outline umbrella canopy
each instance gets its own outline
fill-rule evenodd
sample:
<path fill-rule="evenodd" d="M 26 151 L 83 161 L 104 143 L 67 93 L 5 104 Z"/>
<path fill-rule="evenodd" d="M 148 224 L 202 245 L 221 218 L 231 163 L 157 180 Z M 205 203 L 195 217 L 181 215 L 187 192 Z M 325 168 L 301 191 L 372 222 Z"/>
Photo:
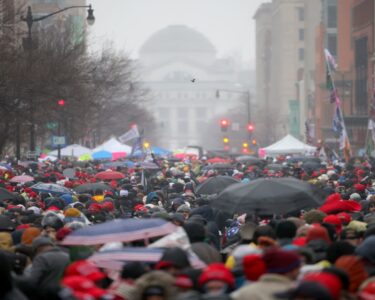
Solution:
<path fill-rule="evenodd" d="M 151 148 L 151 152 L 155 154 L 155 155 L 164 156 L 170 155 L 173 153 L 170 151 L 159 147 L 153 146 Z"/>
<path fill-rule="evenodd" d="M 135 163 L 131 161 L 127 160 L 125 161 L 114 161 L 105 163 L 102 165 L 106 168 L 110 168 L 125 167 L 129 168 L 134 167 Z"/>
<path fill-rule="evenodd" d="M 220 170 L 227 170 L 234 169 L 234 166 L 230 165 L 232 164 L 227 164 L 220 163 L 216 164 L 209 165 L 203 168 L 205 170 L 209 170 L 213 169 Z"/>
<path fill-rule="evenodd" d="M 8 190 L 4 188 L 0 188 L 0 201 L 7 200 L 15 199 L 17 197 L 12 193 L 8 191 Z"/>
<path fill-rule="evenodd" d="M 153 248 L 131 247 L 123 247 L 125 248 L 114 250 L 108 250 L 94 253 L 88 260 L 92 262 L 101 268 L 105 268 L 117 270 L 121 270 L 125 263 L 134 262 L 156 263 L 159 262 L 165 250 L 161 248 Z M 189 253 L 189 259 L 190 263 L 193 267 L 200 268 L 205 266 L 203 262 L 196 256 Z"/>
<path fill-rule="evenodd" d="M 166 235 L 176 230 L 176 226 L 173 224 L 162 219 L 118 219 L 100 224 L 82 228 L 75 231 L 67 236 L 62 242 L 63 245 L 91 245 L 102 244 L 110 242 L 128 242 L 138 240 L 148 239 L 154 237 Z"/>
<path fill-rule="evenodd" d="M 9 165 L 4 163 L 0 163 L 0 169 L 11 171 L 12 171 L 12 167 Z"/>
<path fill-rule="evenodd" d="M 296 212 L 304 209 L 317 208 L 322 204 L 322 200 L 319 191 L 313 186 L 306 182 L 291 178 L 263 178 L 247 183 L 242 183 L 230 186 L 223 191 L 212 203 L 213 207 L 232 213 L 239 212 L 255 213 L 259 215 L 263 215 L 284 214 L 292 212 Z"/>
<path fill-rule="evenodd" d="M 10 182 L 17 183 L 23 183 L 30 182 L 34 180 L 34 177 L 26 175 L 18 175 L 20 176 L 16 176 L 10 179 Z"/>
<path fill-rule="evenodd" d="M 206 161 L 209 163 L 214 164 L 221 163 L 223 164 L 230 163 L 230 159 L 227 159 L 219 157 L 213 157 L 215 158 L 211 158 Z"/>
<path fill-rule="evenodd" d="M 88 184 L 83 184 L 78 186 L 73 190 L 77 193 L 79 193 L 81 194 L 93 192 L 97 190 L 101 190 L 103 191 L 107 190 L 111 190 L 111 188 L 109 185 L 102 183 L 86 183 Z"/>
<path fill-rule="evenodd" d="M 89 154 L 91 153 L 91 149 L 88 148 L 77 144 L 73 144 L 60 149 L 60 154 L 61 156 L 66 157 L 74 157 L 78 158 L 84 155 Z M 58 154 L 58 150 L 54 150 L 48 153 L 51 156 L 57 156 Z"/>
<path fill-rule="evenodd" d="M 239 181 L 232 177 L 228 176 L 214 176 L 216 177 L 211 177 L 206 180 L 197 187 L 196 192 L 198 194 L 206 194 L 210 195 L 214 194 L 218 194 L 226 188 L 231 185 L 237 183 L 239 183 Z"/>
<path fill-rule="evenodd" d="M 41 183 L 41 182 L 31 186 L 32 187 L 30 188 L 36 192 L 42 192 L 59 195 L 66 194 L 72 194 L 72 191 L 69 189 L 59 185 L 50 183 Z"/>
<path fill-rule="evenodd" d="M 92 159 L 97 160 L 101 160 L 112 159 L 112 153 L 108 151 L 104 150 L 101 150 L 99 151 L 91 153 L 93 154 L 91 155 Z"/>
<path fill-rule="evenodd" d="M 321 164 L 319 162 L 311 161 L 307 161 L 302 164 L 302 168 L 307 171 L 310 170 L 319 170 L 321 168 Z"/>
<path fill-rule="evenodd" d="M 236 157 L 236 161 L 242 163 L 242 164 L 253 165 L 257 164 L 261 162 L 262 162 L 262 160 L 256 157 L 248 155 L 244 155 L 242 156 Z"/>
<path fill-rule="evenodd" d="M 108 171 L 103 171 L 96 174 L 95 177 L 96 178 L 102 180 L 114 180 L 121 179 L 125 178 L 125 175 L 119 172 L 110 170 L 106 170 Z"/>
<path fill-rule="evenodd" d="M 270 164 L 265 167 L 265 168 L 269 170 L 280 171 L 284 169 L 285 167 L 283 165 L 279 164 Z"/>

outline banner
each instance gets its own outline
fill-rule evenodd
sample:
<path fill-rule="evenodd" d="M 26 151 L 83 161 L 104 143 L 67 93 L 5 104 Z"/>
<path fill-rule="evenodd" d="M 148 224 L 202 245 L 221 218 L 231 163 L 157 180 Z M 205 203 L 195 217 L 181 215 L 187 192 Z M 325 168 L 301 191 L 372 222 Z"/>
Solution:
<path fill-rule="evenodd" d="M 119 137 L 118 136 L 118 140 L 122 143 L 125 143 L 130 140 L 137 138 L 141 137 L 140 136 L 137 125 L 133 125 L 130 130 L 125 133 Z"/>

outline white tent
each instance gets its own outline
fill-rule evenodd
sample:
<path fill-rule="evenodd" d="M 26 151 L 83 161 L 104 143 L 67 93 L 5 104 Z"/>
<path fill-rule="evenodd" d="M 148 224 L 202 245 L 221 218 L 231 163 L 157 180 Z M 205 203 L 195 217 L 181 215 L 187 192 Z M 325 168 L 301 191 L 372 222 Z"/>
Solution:
<path fill-rule="evenodd" d="M 77 158 L 82 156 L 86 154 L 91 154 L 91 149 L 87 148 L 77 144 L 74 144 L 61 148 L 61 156 L 66 157 L 75 157 Z M 58 151 L 56 150 L 49 152 L 48 155 L 53 156 L 58 156 Z"/>
<path fill-rule="evenodd" d="M 272 156 L 282 154 L 303 154 L 301 155 L 308 154 L 312 154 L 316 151 L 316 147 L 311 146 L 300 141 L 291 135 L 288 134 L 288 135 L 283 138 L 277 142 L 265 148 L 263 148 L 264 153 L 268 156 Z"/>
<path fill-rule="evenodd" d="M 113 137 L 111 138 L 102 144 L 93 149 L 92 152 L 93 153 L 101 151 L 107 151 L 113 153 L 123 153 L 130 154 L 132 149 L 130 146 L 121 143 L 115 138 Z"/>

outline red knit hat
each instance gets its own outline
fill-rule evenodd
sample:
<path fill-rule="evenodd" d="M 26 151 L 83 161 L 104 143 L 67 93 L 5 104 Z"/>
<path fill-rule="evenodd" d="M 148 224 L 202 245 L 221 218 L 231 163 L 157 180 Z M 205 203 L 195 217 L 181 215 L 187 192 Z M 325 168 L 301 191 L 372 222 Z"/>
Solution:
<path fill-rule="evenodd" d="M 338 216 L 334 215 L 327 215 L 323 220 L 324 223 L 326 223 L 334 225 L 336 230 L 336 232 L 339 236 L 341 234 L 343 226 L 342 225 L 341 219 Z"/>
<path fill-rule="evenodd" d="M 292 244 L 299 247 L 303 247 L 306 246 L 306 237 L 302 236 L 300 237 L 298 237 L 293 240 Z"/>
<path fill-rule="evenodd" d="M 244 274 L 247 280 L 252 281 L 257 281 L 265 272 L 266 274 L 266 266 L 264 260 L 263 260 L 261 255 L 255 254 L 251 254 L 246 256 L 243 258 L 243 268 Z"/>
<path fill-rule="evenodd" d="M 308 243 L 313 240 L 323 240 L 329 244 L 331 243 L 327 229 L 322 226 L 318 224 L 313 224 L 309 230 L 308 230 L 306 238 L 306 242 Z"/>
<path fill-rule="evenodd" d="M 365 266 L 361 258 L 353 255 L 346 255 L 339 257 L 335 263 L 335 266 L 343 270 L 347 273 L 348 276 L 350 281 L 349 292 L 353 293 L 357 292 L 358 289 L 361 284 L 362 283 L 367 279 L 368 275 L 365 269 Z"/>
<path fill-rule="evenodd" d="M 224 266 L 226 265 L 219 263 L 215 263 L 208 265 L 203 271 L 199 278 L 198 282 L 201 287 L 207 283 L 208 282 L 213 280 L 222 281 L 226 283 L 231 287 L 234 288 L 235 284 L 235 280 L 233 275 L 229 269 Z"/>
<path fill-rule="evenodd" d="M 362 184 L 358 184 L 360 183 L 356 184 L 355 183 L 354 187 L 356 190 L 356 191 L 360 192 L 364 192 L 366 190 L 366 186 Z"/>
<path fill-rule="evenodd" d="M 340 219 L 342 223 L 343 224 L 345 225 L 350 223 L 352 219 L 351 215 L 345 212 L 340 212 L 342 213 L 338 213 L 337 216 Z"/>
<path fill-rule="evenodd" d="M 311 272 L 313 273 L 308 273 L 303 279 L 303 281 L 316 282 L 327 288 L 327 289 L 331 295 L 334 300 L 338 300 L 340 297 L 342 286 L 342 284 L 339 278 L 335 275 L 330 273 L 324 272 Z"/>
<path fill-rule="evenodd" d="M 263 254 L 263 259 L 266 265 L 267 273 L 285 274 L 295 269 L 300 267 L 301 263 L 301 259 L 299 255 L 292 251 L 287 251 L 276 247 L 272 247 Z"/>

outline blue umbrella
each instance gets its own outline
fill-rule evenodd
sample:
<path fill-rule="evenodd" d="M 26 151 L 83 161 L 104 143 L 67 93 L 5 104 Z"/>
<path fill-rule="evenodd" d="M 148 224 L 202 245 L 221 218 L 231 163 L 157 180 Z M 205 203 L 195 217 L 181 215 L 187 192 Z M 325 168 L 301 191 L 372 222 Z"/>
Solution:
<path fill-rule="evenodd" d="M 8 171 L 12 171 L 12 167 L 9 165 L 5 163 L 0 163 L 0 167 L 7 169 Z"/>
<path fill-rule="evenodd" d="M 165 149 L 154 146 L 152 147 L 151 148 L 152 153 L 156 154 L 154 155 L 164 156 L 172 154 L 172 152 Z"/>
<path fill-rule="evenodd" d="M 130 161 L 117 161 L 113 162 L 108 162 L 103 164 L 104 167 L 107 168 L 125 167 L 132 167 L 136 164 L 134 162 Z"/>
<path fill-rule="evenodd" d="M 94 160 L 99 160 L 112 159 L 112 153 L 108 151 L 103 150 L 101 151 L 96 152 L 91 155 Z"/>
<path fill-rule="evenodd" d="M 67 236 L 62 242 L 63 245 L 94 245 L 112 242 L 128 242 L 138 240 L 146 240 L 153 237 L 162 236 L 173 232 L 177 229 L 175 225 L 162 219 L 115 219 L 117 220 L 109 221 L 104 223 L 82 228 L 75 231 Z"/>
<path fill-rule="evenodd" d="M 41 182 L 31 186 L 31 189 L 38 193 L 42 192 L 49 193 L 54 195 L 71 194 L 72 194 L 72 191 L 69 189 L 59 185 L 50 183 L 41 183 Z"/>

